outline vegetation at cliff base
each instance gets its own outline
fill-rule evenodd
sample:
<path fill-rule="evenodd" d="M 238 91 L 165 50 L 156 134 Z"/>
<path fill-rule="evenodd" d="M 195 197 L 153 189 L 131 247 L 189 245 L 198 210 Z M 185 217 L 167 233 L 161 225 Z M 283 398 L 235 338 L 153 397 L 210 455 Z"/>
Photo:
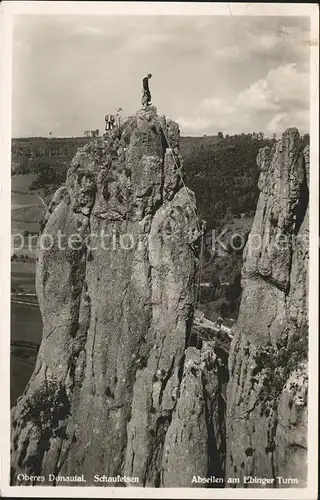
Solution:
<path fill-rule="evenodd" d="M 70 403 L 64 386 L 59 382 L 53 380 L 48 382 L 45 386 L 41 387 L 33 394 L 26 401 L 22 417 L 24 422 L 31 422 L 36 426 L 37 426 L 42 434 L 47 432 L 53 437 L 61 437 L 65 436 L 65 429 L 62 423 L 70 414 Z"/>

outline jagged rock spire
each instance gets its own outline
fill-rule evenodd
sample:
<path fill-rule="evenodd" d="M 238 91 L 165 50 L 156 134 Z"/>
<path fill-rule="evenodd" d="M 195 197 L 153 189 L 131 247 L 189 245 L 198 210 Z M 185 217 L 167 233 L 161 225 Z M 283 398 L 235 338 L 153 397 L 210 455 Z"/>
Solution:
<path fill-rule="evenodd" d="M 230 381 L 228 387 L 227 442 L 227 477 L 240 476 L 239 487 L 243 487 L 243 476 L 264 477 L 274 479 L 266 487 L 288 487 L 278 481 L 277 476 L 298 478 L 300 487 L 306 484 L 307 472 L 306 462 L 307 444 L 307 375 L 308 329 L 308 203 L 309 147 L 302 149 L 302 141 L 296 128 L 289 128 L 273 147 L 260 150 L 257 161 L 260 168 L 259 188 L 260 195 L 252 228 L 244 254 L 242 273 L 242 284 L 243 290 L 239 314 L 229 358 Z M 261 487 L 261 484 L 252 482 L 249 487 Z"/>
<path fill-rule="evenodd" d="M 38 249 L 36 285 L 43 322 L 43 338 L 34 372 L 24 393 L 12 411 L 12 484 L 16 484 L 18 474 L 22 472 L 32 475 L 74 475 L 75 470 L 85 474 L 87 485 L 94 484 L 93 474 L 126 474 L 139 477 L 141 486 L 183 486 L 189 481 L 195 453 L 198 458 L 198 472 L 204 474 L 221 465 L 212 452 L 214 435 L 210 421 L 211 403 L 202 397 L 204 387 L 215 387 L 214 354 L 208 345 L 204 352 L 188 347 L 195 295 L 195 280 L 198 258 L 190 243 L 199 236 L 194 194 L 182 185 L 177 168 L 180 164 L 178 124 L 158 115 L 154 106 L 142 110 L 99 140 L 78 150 L 71 163 L 65 185 L 56 192 L 46 215 L 42 236 L 52 241 L 52 245 Z M 78 244 L 71 247 L 66 242 L 77 235 Z M 190 431 L 197 436 L 193 444 L 188 443 Z M 177 475 L 183 458 L 185 468 Z M 62 233 L 64 249 L 58 244 Z M 185 409 L 191 405 L 192 415 Z"/>

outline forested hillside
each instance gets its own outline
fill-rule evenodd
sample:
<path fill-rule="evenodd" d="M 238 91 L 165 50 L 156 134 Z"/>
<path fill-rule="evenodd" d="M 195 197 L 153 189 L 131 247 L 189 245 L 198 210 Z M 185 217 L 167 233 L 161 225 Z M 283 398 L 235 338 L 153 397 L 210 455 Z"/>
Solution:
<path fill-rule="evenodd" d="M 235 215 L 251 212 L 255 208 L 257 197 L 257 186 L 258 170 L 256 164 L 256 158 L 259 148 L 271 143 L 271 139 L 266 139 L 261 134 L 245 134 L 222 137 L 224 136 L 181 137 L 181 154 L 184 160 L 184 168 L 186 183 L 196 193 L 198 206 L 201 215 L 207 222 L 208 227 L 215 227 L 228 211 Z M 17 174 L 33 173 L 37 176 L 30 189 L 44 189 L 45 194 L 50 194 L 64 181 L 69 162 L 79 148 L 92 139 L 84 138 L 40 138 L 13 139 L 12 144 L 12 173 Z"/>
<path fill-rule="evenodd" d="M 31 173 L 37 175 L 30 187 L 30 191 L 42 189 L 45 195 L 51 195 L 56 189 L 56 188 L 64 182 L 69 163 L 71 159 L 79 148 L 91 140 L 90 138 L 45 138 L 39 137 L 35 138 L 12 139 L 12 174 L 17 175 Z"/>
<path fill-rule="evenodd" d="M 214 141 L 206 144 L 199 140 L 193 141 L 192 148 L 186 147 L 184 152 L 184 140 L 182 144 L 182 154 L 184 158 L 184 168 L 187 185 L 196 193 L 198 209 L 207 223 L 207 228 L 212 228 L 224 222 L 226 214 L 238 216 L 242 213 L 250 214 L 255 210 L 258 194 L 257 184 L 259 172 L 256 162 L 256 158 L 260 148 L 273 143 L 273 139 L 265 139 L 262 133 L 257 133 L 228 136 L 221 136 Z"/>

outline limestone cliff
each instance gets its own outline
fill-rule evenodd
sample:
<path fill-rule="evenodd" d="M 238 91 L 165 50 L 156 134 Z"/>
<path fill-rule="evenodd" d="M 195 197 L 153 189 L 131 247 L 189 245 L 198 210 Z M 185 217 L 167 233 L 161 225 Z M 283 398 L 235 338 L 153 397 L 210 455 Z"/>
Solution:
<path fill-rule="evenodd" d="M 140 486 L 191 486 L 192 475 L 221 474 L 223 451 L 220 436 L 221 421 L 219 367 L 212 345 L 209 341 L 200 348 L 192 347 L 191 332 L 198 258 L 195 242 L 199 235 L 194 194 L 183 185 L 175 164 L 180 165 L 178 125 L 174 122 L 158 116 L 155 108 L 151 107 L 137 114 L 99 140 L 78 150 L 69 169 L 66 184 L 55 193 L 46 216 L 38 254 L 36 286 L 44 326 L 43 335 L 35 370 L 23 394 L 12 411 L 12 449 L 11 482 L 17 484 L 17 473 L 24 472 L 29 475 L 66 475 L 85 474 L 88 485 L 93 484 L 93 474 L 138 476 Z"/>
<path fill-rule="evenodd" d="M 287 130 L 272 148 L 261 149 L 257 160 L 260 171 L 259 185 L 260 195 L 251 232 L 245 249 L 242 273 L 242 297 L 239 315 L 229 357 L 230 379 L 227 394 L 227 444 L 226 477 L 254 476 L 276 478 L 271 487 L 291 486 L 278 483 L 277 476 L 299 478 L 299 486 L 304 486 L 307 478 L 307 368 L 308 334 L 308 191 L 309 173 L 309 148 L 301 148 L 301 139 L 297 130 L 293 128 Z M 252 486 L 262 487 L 258 484 Z"/>

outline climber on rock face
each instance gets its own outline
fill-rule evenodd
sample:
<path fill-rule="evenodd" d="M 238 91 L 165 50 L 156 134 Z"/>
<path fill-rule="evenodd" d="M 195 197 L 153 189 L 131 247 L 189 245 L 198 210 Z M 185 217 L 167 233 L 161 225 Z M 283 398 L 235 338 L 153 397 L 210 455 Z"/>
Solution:
<path fill-rule="evenodd" d="M 105 130 L 108 131 L 113 129 L 114 127 L 115 117 L 112 115 L 106 115 L 105 118 L 105 124 L 106 122 Z"/>
<path fill-rule="evenodd" d="M 144 77 L 142 82 L 143 84 L 143 94 L 142 99 L 141 101 L 143 106 L 146 107 L 151 104 L 151 95 L 149 87 L 149 80 L 152 76 L 153 75 L 149 73 L 146 77 Z"/>

